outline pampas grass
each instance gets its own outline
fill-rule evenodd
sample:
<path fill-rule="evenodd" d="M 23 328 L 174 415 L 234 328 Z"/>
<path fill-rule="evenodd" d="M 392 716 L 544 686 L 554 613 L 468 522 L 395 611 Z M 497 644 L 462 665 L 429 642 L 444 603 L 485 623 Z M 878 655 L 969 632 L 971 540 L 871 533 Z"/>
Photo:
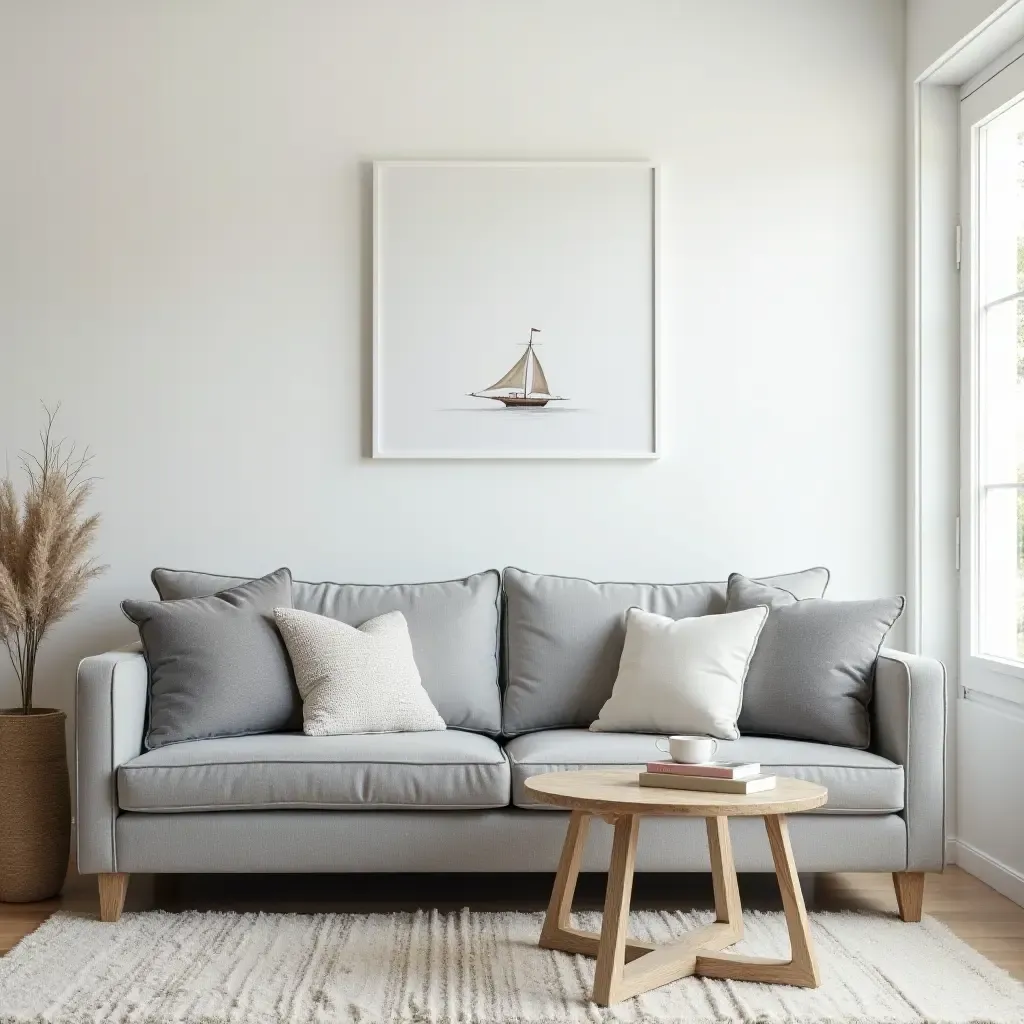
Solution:
<path fill-rule="evenodd" d="M 19 461 L 28 485 L 20 501 L 9 474 L 0 483 L 0 634 L 20 683 L 22 711 L 31 714 L 36 661 L 39 648 L 50 627 L 70 613 L 89 582 L 106 569 L 88 556 L 100 521 L 99 514 L 86 515 L 85 508 L 92 489 L 92 479 L 84 474 L 91 460 L 88 450 L 82 453 L 64 439 L 56 440 L 53 429 L 59 407 L 46 410 L 47 423 L 40 433 L 41 454 L 24 453 Z"/>

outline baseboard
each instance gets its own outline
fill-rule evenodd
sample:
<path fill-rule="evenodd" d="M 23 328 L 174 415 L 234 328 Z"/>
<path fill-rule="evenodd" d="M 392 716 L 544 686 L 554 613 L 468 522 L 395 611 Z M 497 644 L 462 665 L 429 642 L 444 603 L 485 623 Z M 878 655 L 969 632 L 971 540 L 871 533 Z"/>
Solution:
<path fill-rule="evenodd" d="M 957 848 L 958 844 L 956 838 L 947 838 L 945 841 L 945 865 L 952 865 L 957 864 Z"/>
<path fill-rule="evenodd" d="M 951 840 L 955 847 L 955 857 L 953 861 L 964 870 L 978 878 L 997 891 L 1020 905 L 1024 907 L 1024 874 L 994 858 L 961 839 Z"/>

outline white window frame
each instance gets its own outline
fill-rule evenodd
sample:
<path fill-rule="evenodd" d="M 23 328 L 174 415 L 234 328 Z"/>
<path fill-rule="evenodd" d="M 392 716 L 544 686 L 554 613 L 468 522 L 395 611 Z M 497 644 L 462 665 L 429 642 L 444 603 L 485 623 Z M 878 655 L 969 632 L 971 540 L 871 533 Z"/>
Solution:
<path fill-rule="evenodd" d="M 982 653 L 980 573 L 981 560 L 980 539 L 982 492 L 1002 485 L 980 481 L 982 428 L 980 393 L 983 383 L 980 361 L 981 324 L 984 311 L 980 294 L 980 236 L 983 159 L 981 141 L 983 127 L 1024 96 L 1024 48 L 1017 56 L 1005 57 L 967 83 L 961 91 L 961 354 L 961 498 L 960 502 L 961 640 L 961 684 L 965 689 L 1024 704 L 1024 663 Z"/>

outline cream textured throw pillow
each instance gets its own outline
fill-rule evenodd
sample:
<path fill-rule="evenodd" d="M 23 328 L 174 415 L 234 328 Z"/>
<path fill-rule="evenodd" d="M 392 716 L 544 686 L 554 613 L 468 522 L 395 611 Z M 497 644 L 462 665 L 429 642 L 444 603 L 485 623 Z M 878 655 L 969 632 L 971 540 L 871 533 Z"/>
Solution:
<path fill-rule="evenodd" d="M 292 608 L 276 608 L 274 614 L 293 665 L 296 682 L 303 702 L 303 732 L 312 736 L 445 730 L 445 725 L 421 683 L 405 616 L 397 611 L 374 617 L 358 628 L 330 618 Z"/>
<path fill-rule="evenodd" d="M 768 608 L 761 606 L 739 612 L 707 615 L 676 620 L 631 607 L 627 613 L 625 641 L 612 694 L 590 728 L 594 731 L 642 732 L 666 734 L 701 734 L 723 739 L 738 738 L 737 721 L 741 706 L 743 685 L 752 655 L 768 614 Z"/>

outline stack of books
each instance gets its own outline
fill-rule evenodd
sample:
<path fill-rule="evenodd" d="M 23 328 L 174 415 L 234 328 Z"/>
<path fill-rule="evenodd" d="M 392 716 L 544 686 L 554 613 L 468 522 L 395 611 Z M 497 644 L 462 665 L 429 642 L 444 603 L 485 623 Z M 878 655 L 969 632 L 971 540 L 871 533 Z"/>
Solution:
<path fill-rule="evenodd" d="M 640 773 L 639 782 L 641 786 L 649 787 L 707 791 L 740 794 L 757 793 L 773 789 L 776 784 L 776 776 L 762 774 L 760 764 L 752 762 L 711 762 L 699 764 L 685 764 L 669 760 L 648 763 L 645 771 Z"/>

